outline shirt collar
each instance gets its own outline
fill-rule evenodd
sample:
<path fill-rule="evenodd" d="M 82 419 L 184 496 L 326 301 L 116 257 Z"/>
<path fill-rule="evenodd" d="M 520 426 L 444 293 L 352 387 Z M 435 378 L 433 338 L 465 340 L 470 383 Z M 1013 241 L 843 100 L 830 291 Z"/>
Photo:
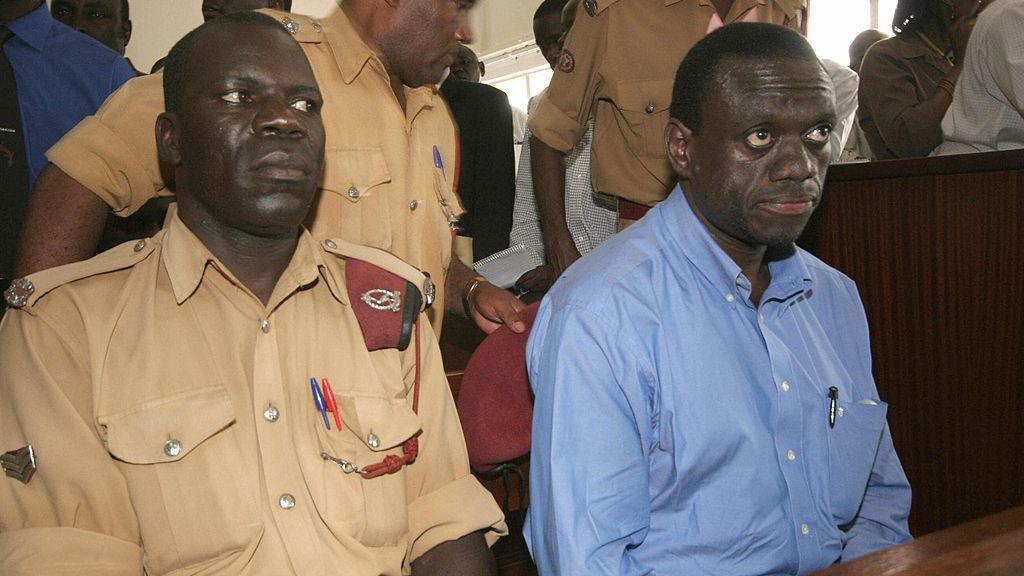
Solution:
<path fill-rule="evenodd" d="M 376 54 L 362 39 L 358 32 L 354 27 L 342 8 L 338 6 L 332 10 L 324 20 L 324 31 L 340 70 L 345 84 L 351 84 L 362 71 L 370 60 L 378 58 Z"/>
<path fill-rule="evenodd" d="M 673 252 L 683 255 L 728 301 L 735 297 L 739 286 L 749 296 L 750 284 L 738 266 L 717 243 L 689 205 L 680 185 L 678 184 L 668 198 L 655 208 L 663 230 L 667 231 Z M 772 279 L 762 298 L 762 302 L 768 299 L 785 299 L 805 290 L 812 281 L 799 248 L 795 248 L 794 253 L 785 258 L 768 263 Z"/>
<path fill-rule="evenodd" d="M 5 24 L 5 26 L 13 32 L 16 37 L 36 50 L 42 50 L 52 27 L 58 24 L 51 16 L 46 2 L 42 2 L 39 7 L 31 12 Z"/>
<path fill-rule="evenodd" d="M 181 220 L 176 211 L 167 226 L 162 243 L 162 257 L 176 301 L 179 305 L 190 298 L 201 284 L 208 269 L 213 268 L 234 284 L 241 286 L 241 282 L 222 264 Z M 326 267 L 323 256 L 323 250 L 304 228 L 291 261 L 282 274 L 275 289 L 275 296 L 286 285 L 288 295 L 297 288 L 309 285 L 316 281 Z M 347 298 L 334 277 L 329 277 L 328 285 L 334 297 L 343 303 L 347 303 Z"/>

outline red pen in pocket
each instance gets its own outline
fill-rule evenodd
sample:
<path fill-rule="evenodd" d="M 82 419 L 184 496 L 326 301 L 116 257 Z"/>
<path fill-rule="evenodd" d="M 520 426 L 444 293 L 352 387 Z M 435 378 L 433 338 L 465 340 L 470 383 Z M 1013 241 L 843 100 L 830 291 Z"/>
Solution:
<path fill-rule="evenodd" d="M 323 394 L 326 400 L 328 411 L 332 413 L 337 426 L 338 431 L 342 431 L 342 423 L 340 417 L 340 412 L 337 407 L 335 397 L 332 389 L 327 378 L 325 377 L 321 379 Z"/>

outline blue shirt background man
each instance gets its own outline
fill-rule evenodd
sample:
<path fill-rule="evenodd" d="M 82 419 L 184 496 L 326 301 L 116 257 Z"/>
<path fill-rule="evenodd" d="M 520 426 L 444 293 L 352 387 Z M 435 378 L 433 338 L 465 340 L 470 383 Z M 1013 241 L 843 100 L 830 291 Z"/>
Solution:
<path fill-rule="evenodd" d="M 872 375 L 867 322 L 854 282 L 794 245 L 820 199 L 830 154 L 830 131 L 836 120 L 832 84 L 809 44 L 798 34 L 773 24 L 731 24 L 707 36 L 689 52 L 677 74 L 666 138 L 670 160 L 684 185 L 637 223 L 574 264 L 543 301 L 528 347 L 528 366 L 535 395 L 527 542 L 541 574 L 802 574 L 909 539 L 910 488 L 896 454 Z"/>
<path fill-rule="evenodd" d="M 84 117 L 94 113 L 111 93 L 135 75 L 129 63 L 118 53 L 90 37 L 54 20 L 43 0 L 4 0 L 0 5 L 0 25 L 12 33 L 1 46 L 16 81 L 17 100 L 21 125 L 2 128 L 21 131 L 18 145 L 8 146 L 12 154 L 25 155 L 18 161 L 27 164 L 27 187 L 9 182 L 1 187 L 3 208 L 0 218 L 0 291 L 6 288 L 13 276 L 14 254 L 29 193 L 37 178 L 47 163 L 45 152 Z M 4 86 L 0 98 L 13 98 L 12 87 Z"/>

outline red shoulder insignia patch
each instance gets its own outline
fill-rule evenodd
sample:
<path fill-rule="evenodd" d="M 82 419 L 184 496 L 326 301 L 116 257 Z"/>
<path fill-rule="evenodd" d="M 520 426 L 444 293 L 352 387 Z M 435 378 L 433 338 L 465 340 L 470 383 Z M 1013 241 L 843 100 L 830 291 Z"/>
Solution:
<path fill-rule="evenodd" d="M 368 262 L 349 258 L 345 265 L 346 285 L 351 306 L 359 324 L 367 347 L 370 351 L 391 348 L 404 349 L 408 347 L 421 305 L 420 289 L 402 277 Z"/>
<path fill-rule="evenodd" d="M 572 73 L 575 68 L 575 62 L 574 57 L 570 51 L 566 49 L 563 49 L 560 54 L 557 63 L 557 68 L 560 72 L 567 73 Z"/>

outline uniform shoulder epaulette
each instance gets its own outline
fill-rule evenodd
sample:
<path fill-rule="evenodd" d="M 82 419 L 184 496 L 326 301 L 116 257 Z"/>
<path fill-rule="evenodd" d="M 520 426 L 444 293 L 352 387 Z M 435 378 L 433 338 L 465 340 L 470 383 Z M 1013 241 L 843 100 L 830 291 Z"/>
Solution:
<path fill-rule="evenodd" d="M 383 250 L 334 239 L 323 241 L 324 250 L 345 260 L 345 283 L 350 302 L 363 334 L 368 350 L 392 348 L 403 350 L 409 345 L 418 316 L 424 309 L 432 304 L 436 290 L 429 274 L 424 273 L 390 253 Z"/>
<path fill-rule="evenodd" d="M 323 28 L 319 20 L 309 16 L 297 14 L 270 9 L 260 9 L 259 12 L 272 17 L 276 20 L 300 43 L 318 43 L 324 41 Z"/>
<path fill-rule="evenodd" d="M 41 271 L 22 278 L 15 279 L 4 293 L 4 298 L 8 306 L 15 308 L 31 307 L 39 298 L 58 287 L 84 278 L 131 267 L 149 256 L 159 243 L 151 239 L 143 239 L 122 244 L 85 261 L 77 262 Z"/>

